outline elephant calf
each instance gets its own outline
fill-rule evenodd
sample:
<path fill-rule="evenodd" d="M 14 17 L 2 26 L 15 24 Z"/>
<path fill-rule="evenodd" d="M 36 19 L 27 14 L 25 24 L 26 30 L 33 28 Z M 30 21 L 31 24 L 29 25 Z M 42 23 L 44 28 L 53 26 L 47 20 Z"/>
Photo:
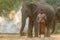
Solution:
<path fill-rule="evenodd" d="M 38 28 L 38 32 L 40 37 L 42 33 L 43 34 L 44 34 L 45 37 L 46 31 L 46 22 L 44 22 L 48 19 L 47 18 L 44 12 L 44 9 L 41 9 L 39 12 L 39 14 L 37 16 Z"/>

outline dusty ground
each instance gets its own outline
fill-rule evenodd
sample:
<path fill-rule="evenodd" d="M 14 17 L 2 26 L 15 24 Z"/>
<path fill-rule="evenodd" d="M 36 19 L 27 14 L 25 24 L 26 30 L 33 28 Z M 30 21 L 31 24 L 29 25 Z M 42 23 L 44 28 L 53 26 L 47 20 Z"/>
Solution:
<path fill-rule="evenodd" d="M 38 37 L 35 38 L 29 38 L 26 36 L 24 36 L 20 37 L 19 34 L 0 34 L 0 40 L 60 40 L 60 34 L 51 35 L 51 37 L 49 38 L 43 38 L 45 37 L 39 38 L 40 37 L 36 38 Z"/>

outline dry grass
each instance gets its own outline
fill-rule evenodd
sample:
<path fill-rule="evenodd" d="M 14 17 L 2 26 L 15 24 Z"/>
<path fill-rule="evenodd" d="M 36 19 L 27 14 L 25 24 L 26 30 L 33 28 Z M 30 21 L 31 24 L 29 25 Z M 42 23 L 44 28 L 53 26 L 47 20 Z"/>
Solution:
<path fill-rule="evenodd" d="M 0 34 L 0 40 L 60 40 L 60 34 L 51 35 L 51 37 L 49 38 L 42 38 L 44 37 L 41 38 L 37 37 L 33 38 L 29 38 L 26 36 L 22 36 L 21 38 L 19 34 Z"/>

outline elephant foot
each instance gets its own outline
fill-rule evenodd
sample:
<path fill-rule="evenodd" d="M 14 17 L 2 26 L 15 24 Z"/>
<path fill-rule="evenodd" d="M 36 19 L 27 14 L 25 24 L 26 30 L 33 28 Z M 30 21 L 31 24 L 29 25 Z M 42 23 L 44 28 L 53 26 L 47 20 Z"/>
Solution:
<path fill-rule="evenodd" d="M 30 38 L 34 37 L 32 35 L 28 35 L 29 39 Z"/>
<path fill-rule="evenodd" d="M 36 32 L 34 37 L 38 37 L 38 32 L 37 34 Z"/>
<path fill-rule="evenodd" d="M 35 35 L 35 37 L 38 37 L 38 35 Z"/>
<path fill-rule="evenodd" d="M 44 35 L 44 37 L 50 37 L 50 35 Z"/>
<path fill-rule="evenodd" d="M 20 36 L 25 36 L 22 34 L 20 34 Z"/>
<path fill-rule="evenodd" d="M 32 34 L 28 34 L 28 37 L 33 37 L 33 35 Z"/>
<path fill-rule="evenodd" d="M 28 38 L 32 38 L 34 36 L 28 36 Z"/>
<path fill-rule="evenodd" d="M 25 33 L 20 33 L 20 36 L 25 36 Z"/>
<path fill-rule="evenodd" d="M 48 36 L 46 37 L 50 37 L 50 33 L 46 35 Z"/>
<path fill-rule="evenodd" d="M 47 35 L 47 37 L 50 37 L 50 35 Z"/>

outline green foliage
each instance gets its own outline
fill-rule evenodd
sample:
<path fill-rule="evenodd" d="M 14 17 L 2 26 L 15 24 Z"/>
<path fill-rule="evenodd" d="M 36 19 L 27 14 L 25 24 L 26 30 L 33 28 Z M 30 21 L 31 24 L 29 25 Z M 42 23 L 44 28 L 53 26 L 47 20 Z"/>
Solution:
<path fill-rule="evenodd" d="M 8 16 L 6 15 L 10 12 L 9 11 L 17 8 L 20 2 L 20 0 L 0 0 L 0 15 L 3 15 L 4 14 L 4 16 Z M 4 12 L 3 14 L 3 10 L 5 10 L 5 14 Z"/>
<path fill-rule="evenodd" d="M 41 2 L 42 1 L 47 2 L 52 5 L 55 9 L 59 6 L 60 6 L 60 0 L 0 0 L 0 15 L 4 14 L 6 16 L 9 12 L 9 11 L 14 9 L 17 10 L 17 9 L 20 5 L 20 3 L 27 1 L 31 2 L 36 1 L 40 1 Z M 7 13 L 3 13 L 3 10 L 7 11 L 5 12 Z"/>
<path fill-rule="evenodd" d="M 46 2 L 47 2 L 53 6 L 56 11 L 56 9 L 59 5 L 60 7 L 60 0 L 46 0 Z"/>

